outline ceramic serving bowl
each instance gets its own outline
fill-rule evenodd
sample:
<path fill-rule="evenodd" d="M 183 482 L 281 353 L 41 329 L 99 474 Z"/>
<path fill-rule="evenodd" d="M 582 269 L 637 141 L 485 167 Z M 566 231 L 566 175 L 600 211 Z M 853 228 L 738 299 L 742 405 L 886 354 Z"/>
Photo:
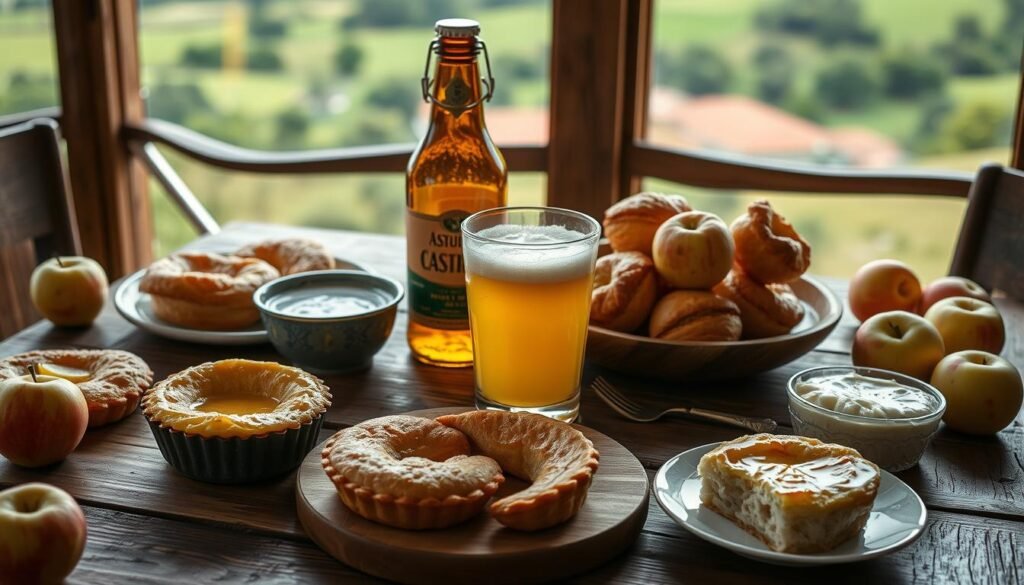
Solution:
<path fill-rule="evenodd" d="M 393 279 L 360 271 L 342 270 L 327 270 L 295 274 L 277 279 L 262 286 L 254 294 L 254 301 L 259 310 L 270 341 L 277 351 L 301 368 L 317 373 L 336 373 L 369 368 L 373 357 L 386 342 L 392 331 L 399 303 L 405 294 L 402 285 Z"/>

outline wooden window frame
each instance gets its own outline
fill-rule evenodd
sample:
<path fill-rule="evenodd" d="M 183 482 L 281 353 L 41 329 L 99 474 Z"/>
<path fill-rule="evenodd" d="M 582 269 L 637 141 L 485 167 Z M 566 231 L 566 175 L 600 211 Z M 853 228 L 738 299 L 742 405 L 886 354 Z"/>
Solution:
<path fill-rule="evenodd" d="M 744 157 L 665 147 L 644 141 L 651 73 L 652 26 L 655 0 L 552 0 L 551 86 L 549 142 L 545 145 L 501 145 L 511 171 L 547 172 L 549 205 L 579 209 L 598 218 L 611 203 L 639 189 L 643 178 L 656 178 L 707 188 L 772 190 L 811 193 L 907 194 L 966 197 L 973 173 L 923 170 L 870 171 L 763 162 Z M 52 0 L 63 108 L 59 113 L 68 148 L 69 171 L 85 253 L 100 260 L 115 278 L 148 262 L 153 234 L 145 170 L 163 185 L 199 232 L 217 230 L 216 225 L 155 147 L 165 145 L 203 163 L 229 170 L 264 173 L 403 172 L 413 145 L 405 145 L 292 152 L 262 152 L 228 145 L 168 122 L 146 118 L 139 88 L 138 7 L 136 0 Z M 1018 94 L 1010 165 L 1024 169 L 1024 88 Z M 0 116 L 0 127 L 21 120 L 25 116 Z M 58 111 L 48 110 L 33 114 L 58 115 Z"/>

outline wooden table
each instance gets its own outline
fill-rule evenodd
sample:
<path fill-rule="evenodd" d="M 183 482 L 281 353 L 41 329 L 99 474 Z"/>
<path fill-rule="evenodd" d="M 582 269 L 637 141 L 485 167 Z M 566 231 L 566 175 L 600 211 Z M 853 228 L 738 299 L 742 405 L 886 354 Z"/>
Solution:
<path fill-rule="evenodd" d="M 373 579 L 334 560 L 311 543 L 296 520 L 293 476 L 259 486 L 224 487 L 195 482 L 178 474 L 164 462 L 140 412 L 119 423 L 87 434 L 77 451 L 59 466 L 43 471 L 19 469 L 0 457 L 0 487 L 41 480 L 67 489 L 83 505 L 90 530 L 84 556 L 70 580 L 76 583 L 160 583 L 367 582 Z M 752 562 L 701 540 L 674 524 L 651 498 L 649 516 L 643 533 L 629 552 L 574 580 L 578 582 L 718 582 L 787 583 L 792 581 L 925 582 L 965 582 L 1018 583 L 1024 581 L 1024 416 L 1019 415 L 1014 425 L 992 438 L 973 438 L 942 429 L 919 466 L 898 475 L 919 493 L 929 508 L 927 531 L 916 544 L 885 558 L 837 568 L 793 569 Z M 323 438 L 335 430 L 376 416 L 418 409 L 472 404 L 472 370 L 451 370 L 422 366 L 411 359 L 405 343 L 405 314 L 369 372 L 327 378 L 335 398 L 326 420 Z M 826 342 L 798 361 L 750 380 L 688 385 L 643 382 L 603 373 L 642 400 L 663 405 L 681 403 L 788 421 L 784 382 L 797 370 L 820 364 L 846 364 L 855 323 L 847 317 Z M 158 379 L 202 361 L 234 357 L 280 360 L 269 345 L 242 348 L 195 345 L 167 340 L 137 329 L 108 307 L 91 329 L 62 331 L 43 321 L 0 343 L 0 357 L 42 347 L 117 348 L 136 352 L 150 364 Z M 582 422 L 614 438 L 633 451 L 652 475 L 664 461 L 687 448 L 739 436 L 738 430 L 677 418 L 651 424 L 628 423 L 585 389 L 582 400 Z M 404 241 L 396 237 L 235 223 L 219 234 L 196 241 L 192 248 L 230 250 L 244 242 L 269 236 L 300 233 L 324 240 L 338 256 L 355 260 L 405 282 Z M 1010 337 L 1004 353 L 1020 368 L 1024 363 L 1024 305 L 1000 300 Z M 830 280 L 829 284 L 845 299 L 844 283 Z M 586 368 L 584 385 L 600 372 L 594 367 Z"/>

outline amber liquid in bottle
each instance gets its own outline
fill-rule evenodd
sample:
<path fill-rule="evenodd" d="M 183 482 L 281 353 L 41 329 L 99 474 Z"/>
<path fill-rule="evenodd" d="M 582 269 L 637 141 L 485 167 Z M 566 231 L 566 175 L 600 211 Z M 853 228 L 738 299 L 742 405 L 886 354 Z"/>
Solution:
<path fill-rule="evenodd" d="M 409 319 L 407 337 L 413 356 L 421 362 L 444 367 L 472 366 L 473 354 L 468 319 L 460 226 L 462 219 L 478 211 L 507 205 L 507 170 L 503 157 L 490 138 L 484 122 L 482 85 L 478 62 L 479 45 L 475 36 L 448 36 L 439 22 L 429 128 L 412 156 L 407 170 L 407 246 Z"/>

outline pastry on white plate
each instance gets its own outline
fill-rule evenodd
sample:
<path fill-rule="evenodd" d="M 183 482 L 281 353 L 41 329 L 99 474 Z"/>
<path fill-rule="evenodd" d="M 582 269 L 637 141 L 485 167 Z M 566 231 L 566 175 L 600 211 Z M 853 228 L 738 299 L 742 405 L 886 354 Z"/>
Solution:
<path fill-rule="evenodd" d="M 703 456 L 697 468 L 701 477 L 701 500 L 703 505 L 728 518 L 777 552 L 808 553 L 828 551 L 859 533 L 866 523 L 878 490 L 880 475 L 878 467 L 853 449 L 805 437 L 759 434 L 740 438 L 721 444 Z"/>

